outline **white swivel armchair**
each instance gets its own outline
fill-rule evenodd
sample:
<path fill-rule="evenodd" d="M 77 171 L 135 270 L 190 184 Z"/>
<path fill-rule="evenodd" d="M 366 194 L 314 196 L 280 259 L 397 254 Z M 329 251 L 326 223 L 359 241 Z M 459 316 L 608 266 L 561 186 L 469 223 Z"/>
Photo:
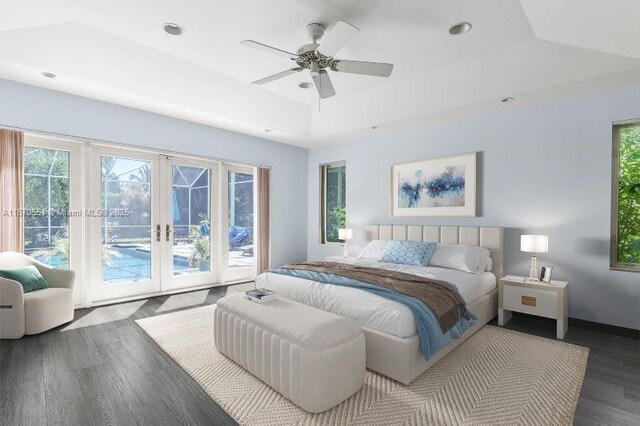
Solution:
<path fill-rule="evenodd" d="M 49 288 L 34 291 L 24 294 L 22 285 L 15 281 L 0 277 L 0 339 L 18 339 L 25 335 L 37 334 L 74 320 L 73 288 L 75 276 L 73 271 L 52 268 L 24 254 L 15 252 L 2 252 L 0 256 L 0 269 L 13 268 L 34 265 L 48 283 Z"/>

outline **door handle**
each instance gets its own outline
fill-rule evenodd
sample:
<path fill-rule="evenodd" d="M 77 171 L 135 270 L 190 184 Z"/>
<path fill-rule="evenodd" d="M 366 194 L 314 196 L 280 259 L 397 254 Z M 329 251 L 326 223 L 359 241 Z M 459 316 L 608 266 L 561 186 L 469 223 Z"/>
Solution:
<path fill-rule="evenodd" d="M 169 242 L 170 240 L 171 229 L 169 224 L 167 224 L 166 227 L 166 241 Z"/>
<path fill-rule="evenodd" d="M 159 242 L 160 242 L 161 238 L 161 227 L 159 223 L 156 228 L 156 241 Z"/>

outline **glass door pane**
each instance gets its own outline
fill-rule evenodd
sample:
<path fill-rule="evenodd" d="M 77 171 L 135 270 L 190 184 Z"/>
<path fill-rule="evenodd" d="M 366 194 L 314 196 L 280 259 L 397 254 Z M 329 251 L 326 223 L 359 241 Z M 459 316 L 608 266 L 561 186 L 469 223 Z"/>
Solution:
<path fill-rule="evenodd" d="M 255 246 L 254 242 L 255 236 L 255 173 L 253 167 L 227 165 L 225 173 L 225 183 L 227 194 L 226 200 L 227 238 L 224 255 L 225 269 L 224 279 L 226 282 L 252 278 L 255 276 Z"/>
<path fill-rule="evenodd" d="M 163 205 L 163 234 L 162 243 L 163 247 L 162 290 L 166 291 L 218 283 L 217 270 L 218 243 L 217 234 L 217 163 L 212 161 L 198 160 L 182 157 L 163 157 L 162 167 L 164 200 Z"/>
<path fill-rule="evenodd" d="M 211 187 L 210 170 L 205 168 L 174 164 L 172 168 L 172 195 L 171 210 L 173 225 L 172 259 L 173 275 L 184 275 L 207 272 L 211 272 Z"/>
<path fill-rule="evenodd" d="M 60 268 L 69 269 L 70 261 L 70 231 L 69 224 L 70 198 L 70 153 L 65 150 L 48 149 L 35 146 L 26 146 L 24 152 L 24 183 L 25 187 L 24 202 L 26 213 L 24 230 L 25 246 L 25 253 L 51 266 Z"/>
<path fill-rule="evenodd" d="M 102 222 L 102 280 L 106 283 L 114 283 L 152 279 L 151 254 L 152 222 L 151 207 L 151 162 L 110 156 L 102 156 L 102 196 L 101 203 L 104 215 Z"/>

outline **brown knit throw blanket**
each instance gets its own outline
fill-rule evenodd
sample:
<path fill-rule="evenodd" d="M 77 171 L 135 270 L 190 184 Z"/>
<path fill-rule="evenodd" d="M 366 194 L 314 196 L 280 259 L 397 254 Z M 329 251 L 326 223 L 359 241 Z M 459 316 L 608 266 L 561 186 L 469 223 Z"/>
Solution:
<path fill-rule="evenodd" d="M 470 318 L 464 300 L 453 286 L 446 282 L 396 271 L 355 265 L 337 262 L 326 262 L 313 261 L 290 264 L 282 268 L 304 270 L 337 275 L 389 289 L 402 294 L 416 298 L 423 302 L 433 311 L 437 318 L 442 332 L 446 332 L 458 323 L 461 315 L 466 319 Z"/>

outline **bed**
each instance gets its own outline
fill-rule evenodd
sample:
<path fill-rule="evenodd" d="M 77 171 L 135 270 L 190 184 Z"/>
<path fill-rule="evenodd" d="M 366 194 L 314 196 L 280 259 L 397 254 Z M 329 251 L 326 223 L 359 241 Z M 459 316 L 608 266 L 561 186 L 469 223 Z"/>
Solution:
<path fill-rule="evenodd" d="M 451 269 L 388 264 L 383 264 L 371 259 L 353 261 L 359 265 L 398 270 L 404 272 L 448 281 L 457 287 L 468 308 L 477 318 L 476 324 L 468 328 L 462 335 L 432 355 L 428 361 L 423 357 L 413 315 L 406 306 L 358 289 L 329 285 L 296 277 L 279 275 L 267 272 L 256 278 L 256 285 L 276 291 L 283 297 L 353 319 L 361 325 L 366 338 L 368 368 L 406 384 L 408 384 L 497 315 L 497 278 L 502 277 L 503 261 L 503 229 L 498 227 L 371 225 L 367 227 L 367 239 L 426 241 L 487 247 L 491 252 L 492 270 L 477 275 Z"/>

